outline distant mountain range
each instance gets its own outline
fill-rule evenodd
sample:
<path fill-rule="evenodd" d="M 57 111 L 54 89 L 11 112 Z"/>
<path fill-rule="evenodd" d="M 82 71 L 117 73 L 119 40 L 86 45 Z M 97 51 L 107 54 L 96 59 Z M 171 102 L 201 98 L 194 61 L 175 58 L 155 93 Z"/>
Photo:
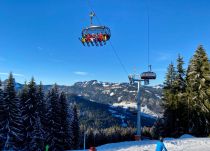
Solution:
<path fill-rule="evenodd" d="M 101 128 L 105 128 L 117 125 L 125 127 L 130 126 L 132 127 L 136 125 L 136 102 L 135 98 L 137 93 L 137 84 L 131 85 L 128 83 L 118 83 L 104 82 L 100 82 L 96 80 L 90 80 L 92 81 L 78 82 L 71 86 L 64 86 L 58 85 L 59 91 L 64 91 L 67 95 L 70 102 L 68 103 L 76 103 L 79 110 L 80 124 L 88 127 Z M 141 113 L 142 121 L 142 126 L 152 126 L 156 120 L 156 118 L 162 115 L 163 110 L 161 106 L 162 100 L 161 101 L 163 85 L 158 85 L 156 86 L 144 86 L 140 87 L 142 104 L 141 108 L 142 114 Z M 20 91 L 24 84 L 17 83 L 16 82 L 15 87 L 16 91 Z M 52 85 L 43 85 L 44 89 L 45 93 L 46 93 L 51 89 Z M 6 81 L 3 81 L 3 89 L 6 85 Z"/>
<path fill-rule="evenodd" d="M 100 82 L 96 80 L 90 80 L 92 81 L 78 82 L 71 86 L 59 86 L 59 90 L 66 92 L 68 94 L 74 94 L 78 96 L 82 96 L 84 98 L 93 102 L 94 102 L 111 105 L 112 106 L 119 106 L 125 108 L 132 109 L 130 110 L 135 110 L 136 106 L 136 102 L 135 98 L 137 93 L 137 84 L 131 85 L 128 83 L 118 83 L 104 82 Z M 163 86 L 162 85 L 158 85 L 156 86 L 142 86 L 140 89 L 141 93 L 142 107 L 142 112 L 154 116 L 158 116 L 162 114 L 163 110 L 161 106 L 162 100 L 161 101 L 162 94 L 162 90 Z M 22 84 L 16 83 L 15 87 L 17 91 L 18 90 L 21 89 L 23 85 Z M 53 85 L 44 85 L 44 89 L 46 93 L 52 86 Z M 5 82 L 4 80 L 3 85 L 5 85 L 6 81 Z"/>
<path fill-rule="evenodd" d="M 78 82 L 76 83 L 72 86 L 68 87 L 67 92 L 76 94 L 92 101 L 95 102 L 112 105 L 115 106 L 120 106 L 126 108 L 136 108 L 136 102 L 135 98 L 137 93 L 137 84 L 133 85 L 131 85 L 128 83 L 117 83 L 103 82 L 99 82 L 96 80 L 90 80 L 92 81 Z M 162 85 L 159 85 L 155 86 L 143 86 L 140 88 L 141 94 L 142 106 L 142 110 L 143 112 L 151 115 L 158 116 L 163 112 L 163 110 L 161 106 L 162 100 L 161 101 L 162 94 L 162 90 L 163 86 Z"/>

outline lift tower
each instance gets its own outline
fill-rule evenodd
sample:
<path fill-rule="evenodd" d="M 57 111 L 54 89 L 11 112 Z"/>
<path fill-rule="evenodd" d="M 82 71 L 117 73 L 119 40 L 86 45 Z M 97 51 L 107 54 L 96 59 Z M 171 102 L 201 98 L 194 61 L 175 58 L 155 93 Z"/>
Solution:
<path fill-rule="evenodd" d="M 150 70 L 148 72 L 144 72 L 141 74 L 136 74 L 130 75 L 128 76 L 130 83 L 130 84 L 134 84 L 136 81 L 138 85 L 136 100 L 137 104 L 137 133 L 135 137 L 136 140 L 141 140 L 141 100 L 140 98 L 141 94 L 140 90 L 141 82 L 144 82 L 144 85 L 148 85 L 149 84 L 149 80 L 154 79 L 156 79 L 156 75 L 155 73 L 151 71 L 151 65 L 149 65 Z"/>

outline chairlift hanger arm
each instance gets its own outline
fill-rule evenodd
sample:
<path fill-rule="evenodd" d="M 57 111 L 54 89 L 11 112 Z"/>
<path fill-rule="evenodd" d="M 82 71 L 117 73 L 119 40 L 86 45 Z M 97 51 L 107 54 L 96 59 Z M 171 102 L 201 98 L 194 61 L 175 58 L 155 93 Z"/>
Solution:
<path fill-rule="evenodd" d="M 143 80 L 142 80 L 140 75 L 136 74 L 132 75 L 129 75 L 128 77 L 131 84 L 132 82 L 132 84 L 137 81 L 139 82 L 140 81 L 145 81 Z M 137 78 L 136 79 L 136 77 L 137 77 Z"/>
<path fill-rule="evenodd" d="M 91 12 L 89 16 L 90 16 L 90 25 L 92 26 L 93 25 L 92 21 L 94 16 L 95 16 L 95 13 L 93 12 Z"/>

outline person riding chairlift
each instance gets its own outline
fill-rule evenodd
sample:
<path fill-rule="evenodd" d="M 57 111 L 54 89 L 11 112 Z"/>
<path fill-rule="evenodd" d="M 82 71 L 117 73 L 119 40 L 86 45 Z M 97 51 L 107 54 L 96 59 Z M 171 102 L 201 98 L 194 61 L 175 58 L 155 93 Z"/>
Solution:
<path fill-rule="evenodd" d="M 91 37 L 93 37 L 89 34 L 87 34 L 86 38 L 86 42 L 89 42 L 87 43 L 91 42 Z"/>
<path fill-rule="evenodd" d="M 107 35 L 105 33 L 103 36 L 103 41 L 106 42 L 107 40 Z"/>
<path fill-rule="evenodd" d="M 96 46 L 98 46 L 98 34 L 92 34 L 93 39 L 92 39 Z"/>
<path fill-rule="evenodd" d="M 103 35 L 104 34 L 100 33 L 98 35 L 98 41 L 101 42 L 103 41 Z"/>
<path fill-rule="evenodd" d="M 80 37 L 80 40 L 85 47 L 86 38 L 86 34 L 85 33 L 82 37 L 81 39 Z"/>
<path fill-rule="evenodd" d="M 84 37 L 83 36 L 81 40 L 83 44 L 86 42 L 86 36 L 85 36 Z"/>
<path fill-rule="evenodd" d="M 95 34 L 92 34 L 91 37 L 91 42 L 94 42 L 95 38 Z"/>
<path fill-rule="evenodd" d="M 111 39 L 110 38 L 110 35 L 108 34 L 106 34 L 107 40 Z"/>

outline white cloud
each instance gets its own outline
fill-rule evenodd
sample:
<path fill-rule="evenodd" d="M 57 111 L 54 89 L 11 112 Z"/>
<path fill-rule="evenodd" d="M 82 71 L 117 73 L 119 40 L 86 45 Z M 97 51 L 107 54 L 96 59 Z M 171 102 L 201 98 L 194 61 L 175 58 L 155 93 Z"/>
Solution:
<path fill-rule="evenodd" d="M 82 76 L 85 76 L 89 74 L 86 72 L 79 71 L 75 71 L 74 74 Z"/>
<path fill-rule="evenodd" d="M 8 73 L 1 73 L 0 71 L 0 75 L 8 75 Z"/>
<path fill-rule="evenodd" d="M 20 77 L 25 77 L 23 74 L 13 73 L 12 72 L 13 76 Z M 10 74 L 8 73 L 0 72 L 0 75 L 8 76 Z"/>
<path fill-rule="evenodd" d="M 14 76 L 23 77 L 25 77 L 23 74 L 13 73 Z"/>

